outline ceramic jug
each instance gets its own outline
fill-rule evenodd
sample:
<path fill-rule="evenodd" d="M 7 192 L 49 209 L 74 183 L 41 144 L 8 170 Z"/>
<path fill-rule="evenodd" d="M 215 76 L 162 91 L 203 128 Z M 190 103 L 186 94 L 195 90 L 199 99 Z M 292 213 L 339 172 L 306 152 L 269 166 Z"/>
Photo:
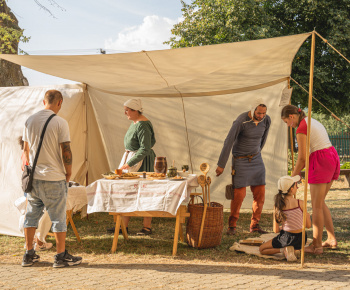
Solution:
<path fill-rule="evenodd" d="M 166 157 L 156 157 L 155 160 L 154 167 L 154 171 L 157 173 L 162 173 L 166 174 L 167 170 L 167 162 Z"/>

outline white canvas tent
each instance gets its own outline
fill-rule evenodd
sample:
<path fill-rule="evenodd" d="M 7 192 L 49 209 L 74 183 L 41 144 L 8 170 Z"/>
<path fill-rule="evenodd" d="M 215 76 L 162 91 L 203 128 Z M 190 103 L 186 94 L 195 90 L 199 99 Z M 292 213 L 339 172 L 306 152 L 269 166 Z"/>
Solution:
<path fill-rule="evenodd" d="M 26 118 L 42 108 L 43 93 L 48 89 L 57 89 L 63 92 L 64 98 L 63 107 L 59 114 L 69 122 L 71 133 L 74 164 L 73 169 L 73 179 L 83 183 L 88 172 L 88 184 L 99 178 L 101 173 L 117 167 L 124 150 L 123 137 L 130 123 L 123 114 L 123 102 L 132 97 L 142 98 L 145 114 L 153 122 L 157 141 L 154 150 L 158 156 L 166 156 L 169 162 L 174 159 L 176 165 L 189 164 L 194 173 L 199 173 L 199 164 L 207 161 L 211 167 L 209 174 L 212 178 L 212 200 L 224 202 L 224 186 L 230 182 L 230 159 L 223 175 L 216 179 L 214 171 L 224 139 L 235 118 L 241 113 L 250 109 L 250 102 L 257 96 L 265 98 L 272 123 L 267 142 L 263 151 L 263 157 L 267 174 L 266 196 L 265 209 L 272 208 L 272 199 L 277 190 L 276 183 L 278 178 L 287 173 L 287 130 L 280 118 L 280 101 L 283 90 L 291 73 L 291 65 L 295 55 L 301 45 L 311 33 L 254 41 L 157 51 L 107 55 L 83 56 L 32 56 L 0 55 L 4 59 L 41 72 L 83 83 L 82 85 L 73 85 L 42 87 L 22 87 L 0 88 L 0 117 L 2 126 L 0 128 L 0 233 L 12 235 L 20 235 L 18 229 L 18 213 L 13 204 L 16 199 L 23 194 L 20 187 L 20 149 L 16 138 L 21 135 Z M 251 208 L 251 199 L 248 193 L 243 207 Z M 229 203 L 225 202 L 225 207 L 229 207 Z"/>

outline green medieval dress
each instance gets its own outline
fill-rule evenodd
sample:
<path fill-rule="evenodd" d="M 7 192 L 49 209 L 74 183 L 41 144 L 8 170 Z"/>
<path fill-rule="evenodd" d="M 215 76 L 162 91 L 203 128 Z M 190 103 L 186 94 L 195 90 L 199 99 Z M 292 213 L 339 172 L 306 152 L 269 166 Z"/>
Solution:
<path fill-rule="evenodd" d="M 132 122 L 124 138 L 124 145 L 126 150 L 133 151 L 137 151 L 135 155 L 126 163 L 131 167 L 143 160 L 143 163 L 138 171 L 140 172 L 144 171 L 149 172 L 154 172 L 154 163 L 156 155 L 152 148 L 156 142 L 153 127 L 151 121 L 139 121 L 135 124 Z"/>

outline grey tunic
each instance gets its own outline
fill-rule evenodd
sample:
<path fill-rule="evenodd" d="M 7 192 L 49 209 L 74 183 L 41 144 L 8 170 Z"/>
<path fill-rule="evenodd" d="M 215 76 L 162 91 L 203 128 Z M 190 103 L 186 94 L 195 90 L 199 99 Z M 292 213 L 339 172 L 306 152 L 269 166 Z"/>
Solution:
<path fill-rule="evenodd" d="M 234 121 L 230 130 L 225 140 L 217 165 L 220 167 L 225 168 L 229 156 L 232 148 L 232 165 L 236 172 L 234 178 L 234 188 L 239 188 L 248 186 L 265 185 L 265 167 L 260 153 L 265 144 L 272 119 L 266 114 L 265 119 L 256 125 L 248 115 L 248 111 L 238 116 L 238 118 Z M 234 157 L 250 155 L 257 154 L 249 163 L 249 158 L 238 159 L 234 159 Z"/>

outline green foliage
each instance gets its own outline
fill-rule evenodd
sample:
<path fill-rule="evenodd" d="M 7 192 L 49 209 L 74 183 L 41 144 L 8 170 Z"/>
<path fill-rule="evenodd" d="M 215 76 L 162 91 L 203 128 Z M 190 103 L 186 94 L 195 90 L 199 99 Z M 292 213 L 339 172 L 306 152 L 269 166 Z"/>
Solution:
<path fill-rule="evenodd" d="M 173 37 L 165 43 L 170 44 L 172 48 L 186 47 L 260 39 L 265 38 L 283 36 L 309 32 L 315 29 L 346 57 L 350 59 L 350 0 L 228 0 L 194 0 L 190 5 L 182 1 L 182 9 L 184 20 L 173 27 L 172 31 Z M 316 47 L 314 81 L 314 96 L 334 112 L 338 114 L 349 111 L 350 107 L 349 97 L 350 77 L 350 64 L 335 52 L 317 36 L 316 39 Z M 302 46 L 297 54 L 292 66 L 292 77 L 298 81 L 301 85 L 308 89 L 310 65 L 310 50 L 311 42 L 309 38 Z M 293 102 L 302 107 L 307 107 L 308 99 L 306 93 L 292 83 L 294 87 Z M 324 112 L 323 108 L 318 103 L 314 103 L 313 110 Z"/>
<path fill-rule="evenodd" d="M 350 162 L 346 162 L 339 168 L 344 169 L 350 169 Z"/>
<path fill-rule="evenodd" d="M 0 0 L 0 53 L 10 53 L 17 54 L 18 46 L 18 42 L 28 42 L 29 38 L 23 35 L 24 30 L 19 28 L 17 24 L 17 21 L 6 5 L 5 0 Z"/>
<path fill-rule="evenodd" d="M 330 114 L 318 113 L 312 113 L 312 118 L 316 119 L 317 120 L 324 125 L 324 126 L 329 134 L 333 133 L 350 132 L 350 129 L 347 127 L 341 122 L 334 119 Z M 338 117 L 349 126 L 350 126 L 350 115 L 342 115 Z"/>
<path fill-rule="evenodd" d="M 288 149 L 288 175 L 291 175 L 293 167 L 292 156 L 291 151 L 292 150 Z M 298 152 L 293 152 L 294 161 L 294 165 L 295 165 L 298 158 Z"/>
<path fill-rule="evenodd" d="M 190 5 L 181 0 L 183 7 L 182 9 L 184 21 L 174 25 L 172 32 L 175 36 L 165 43 L 170 44 L 172 48 L 206 45 L 249 40 L 270 37 L 273 35 L 268 24 L 268 17 L 263 5 L 263 1 L 257 0 L 230 0 L 226 1 L 214 0 L 195 0 Z"/>

